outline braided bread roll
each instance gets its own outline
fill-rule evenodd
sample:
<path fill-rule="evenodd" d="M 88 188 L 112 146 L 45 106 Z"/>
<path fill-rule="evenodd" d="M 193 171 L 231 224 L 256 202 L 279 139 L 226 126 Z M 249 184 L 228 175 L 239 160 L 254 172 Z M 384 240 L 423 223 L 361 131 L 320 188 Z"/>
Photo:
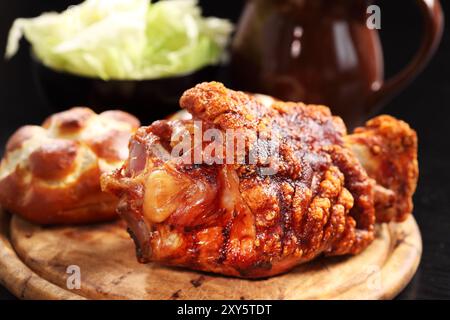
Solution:
<path fill-rule="evenodd" d="M 121 166 L 123 161 L 128 157 L 128 140 L 141 123 L 133 116 L 121 111 L 106 111 L 98 115 L 88 108 L 76 107 L 64 112 L 52 115 L 40 126 L 29 125 L 19 128 L 10 138 L 6 146 L 5 154 L 0 165 L 0 204 L 11 212 L 16 213 L 33 222 L 41 224 L 76 224 L 103 221 L 115 218 L 116 198 L 101 191 L 99 178 L 103 174 Z"/>

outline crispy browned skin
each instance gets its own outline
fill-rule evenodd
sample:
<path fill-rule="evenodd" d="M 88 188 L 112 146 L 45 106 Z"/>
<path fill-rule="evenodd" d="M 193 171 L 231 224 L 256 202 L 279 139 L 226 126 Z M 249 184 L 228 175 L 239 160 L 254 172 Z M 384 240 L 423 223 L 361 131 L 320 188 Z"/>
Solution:
<path fill-rule="evenodd" d="M 112 195 L 102 192 L 100 186 L 100 174 L 121 166 L 128 154 L 128 141 L 131 135 L 139 126 L 139 121 L 129 114 L 119 111 L 108 111 L 98 115 L 88 108 L 74 108 L 67 111 L 53 115 L 46 120 L 42 126 L 25 126 L 16 131 L 8 141 L 5 154 L 0 166 L 0 202 L 1 206 L 34 222 L 42 224 L 83 223 L 107 220 L 116 217 L 115 208 L 118 200 Z"/>
<path fill-rule="evenodd" d="M 346 143 L 363 165 L 369 176 L 377 182 L 375 189 L 375 198 L 376 218 L 377 222 L 388 222 L 392 220 L 400 222 L 405 220 L 412 211 L 413 207 L 412 198 L 416 188 L 418 176 L 417 148 L 417 134 L 406 123 L 384 114 L 367 122 L 365 127 L 357 128 L 353 134 L 345 137 Z"/>
<path fill-rule="evenodd" d="M 356 254 L 365 248 L 374 238 L 375 211 L 374 206 L 374 180 L 369 177 L 354 154 L 344 143 L 346 129 L 341 119 L 332 116 L 328 108 L 300 103 L 287 103 L 259 98 L 227 89 L 221 83 L 202 83 L 186 92 L 180 100 L 181 106 L 192 114 L 194 120 L 201 120 L 203 128 L 215 128 L 224 131 L 228 129 L 250 129 L 243 132 L 248 140 L 245 156 L 262 145 L 251 143 L 255 137 L 273 134 L 281 140 L 279 151 L 270 158 L 270 164 L 279 170 L 273 175 L 262 175 L 262 169 L 268 167 L 267 163 L 245 164 L 183 164 L 179 158 L 169 158 L 163 151 L 171 151 L 175 144 L 171 139 L 173 133 L 186 129 L 191 135 L 197 127 L 192 120 L 157 121 L 150 126 L 140 128 L 130 141 L 130 156 L 121 170 L 102 177 L 102 188 L 122 198 L 117 211 L 128 223 L 130 232 L 136 243 L 138 260 L 142 262 L 157 261 L 166 264 L 242 277 L 256 278 L 269 276 L 285 272 L 300 263 L 311 260 L 321 254 L 330 255 Z M 206 150 L 208 143 L 203 143 L 202 150 Z"/>

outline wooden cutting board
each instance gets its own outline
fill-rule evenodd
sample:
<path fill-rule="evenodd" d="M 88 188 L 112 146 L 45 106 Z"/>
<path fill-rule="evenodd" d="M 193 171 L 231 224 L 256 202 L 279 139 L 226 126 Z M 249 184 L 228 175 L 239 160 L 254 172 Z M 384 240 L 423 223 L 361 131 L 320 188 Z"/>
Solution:
<path fill-rule="evenodd" d="M 287 274 L 262 280 L 245 280 L 161 266 L 154 264 L 143 265 L 136 262 L 133 244 L 120 221 L 112 223 L 80 227 L 51 227 L 43 228 L 29 223 L 15 216 L 0 212 L 0 282 L 18 297 L 26 299 L 227 299 L 389 299 L 395 297 L 410 281 L 419 264 L 422 248 L 420 232 L 413 217 L 401 224 L 377 225 L 377 236 L 373 244 L 358 256 L 347 257 L 323 258 L 301 265 Z M 69 265 L 79 267 L 81 289 L 68 289 L 67 282 L 72 275 Z"/>

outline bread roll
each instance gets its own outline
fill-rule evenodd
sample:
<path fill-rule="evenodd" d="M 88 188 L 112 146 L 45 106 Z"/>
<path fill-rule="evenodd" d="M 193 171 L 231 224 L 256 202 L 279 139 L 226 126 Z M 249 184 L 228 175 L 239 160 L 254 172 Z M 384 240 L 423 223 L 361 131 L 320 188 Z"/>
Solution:
<path fill-rule="evenodd" d="M 140 125 L 136 117 L 121 111 L 107 111 L 98 115 L 88 108 L 76 107 L 66 111 L 52 115 L 40 126 L 27 125 L 18 129 L 10 138 L 6 146 L 5 154 L 0 165 L 0 204 L 5 208 L 33 222 L 41 224 L 76 224 L 103 221 L 116 217 L 115 209 L 117 204 L 116 198 L 101 191 L 99 178 L 101 174 L 119 167 L 128 155 L 128 141 L 131 135 Z"/>

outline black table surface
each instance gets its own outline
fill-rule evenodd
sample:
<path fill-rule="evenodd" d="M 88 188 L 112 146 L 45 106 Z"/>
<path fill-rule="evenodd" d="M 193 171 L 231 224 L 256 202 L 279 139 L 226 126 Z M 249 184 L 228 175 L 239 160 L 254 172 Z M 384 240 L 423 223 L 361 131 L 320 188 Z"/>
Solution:
<path fill-rule="evenodd" d="M 447 27 L 440 48 L 428 67 L 410 86 L 387 105 L 382 111 L 407 121 L 418 132 L 420 149 L 419 154 L 420 178 L 417 191 L 414 198 L 415 207 L 414 214 L 422 232 L 423 242 L 423 255 L 418 271 L 410 283 L 397 298 L 400 299 L 450 299 L 450 169 L 446 168 L 450 165 L 450 28 Z M 0 146 L 4 146 L 7 138 L 18 126 L 29 123 L 38 124 L 52 111 L 39 96 L 30 73 L 29 57 L 23 49 L 16 58 L 8 62 L 0 61 Z M 382 27 L 381 34 L 385 49 L 387 77 L 399 70 L 413 54 L 417 47 L 421 32 L 420 14 L 414 7 L 414 1 L 386 1 L 379 1 L 382 11 Z M 0 1 L 0 55 L 3 55 L 6 35 L 13 19 L 20 16 L 34 16 L 45 10 L 65 8 L 68 3 L 74 3 L 78 1 L 58 1 L 58 5 L 52 1 Z M 202 1 L 206 11 L 215 15 L 229 17 L 235 21 L 243 4 L 238 2 L 233 6 L 230 2 Z M 0 286 L 0 299 L 15 299 L 8 291 Z M 442 1 L 445 10 L 450 18 L 450 1 Z"/>

